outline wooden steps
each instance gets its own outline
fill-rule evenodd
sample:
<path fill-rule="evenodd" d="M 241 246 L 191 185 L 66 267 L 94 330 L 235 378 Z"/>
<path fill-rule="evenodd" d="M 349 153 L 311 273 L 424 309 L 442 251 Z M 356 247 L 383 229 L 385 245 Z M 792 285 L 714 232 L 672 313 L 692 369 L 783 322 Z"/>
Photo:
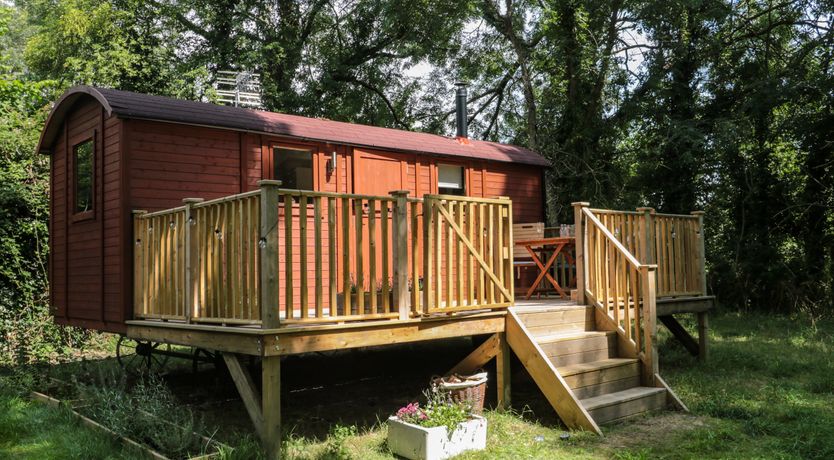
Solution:
<path fill-rule="evenodd" d="M 662 388 L 646 387 L 638 386 L 615 392 L 580 400 L 581 404 L 591 415 L 598 424 L 608 423 L 618 421 L 653 410 L 658 410 L 666 408 L 666 390 Z"/>
<path fill-rule="evenodd" d="M 640 385 L 640 367 L 637 359 L 619 358 L 611 358 L 598 361 L 581 363 L 557 368 L 558 371 L 578 398 L 583 399 L 632 388 Z"/>
<path fill-rule="evenodd" d="M 566 424 L 572 428 L 592 429 L 600 434 L 599 425 L 623 420 L 642 413 L 666 408 L 671 395 L 665 386 L 647 387 L 641 385 L 643 368 L 639 359 L 624 356 L 619 349 L 619 339 L 617 331 L 598 330 L 595 322 L 594 307 L 579 305 L 560 305 L 552 307 L 510 307 L 507 323 L 507 336 L 508 342 L 544 393 L 562 396 L 556 403 L 548 397 L 551 404 Z"/>

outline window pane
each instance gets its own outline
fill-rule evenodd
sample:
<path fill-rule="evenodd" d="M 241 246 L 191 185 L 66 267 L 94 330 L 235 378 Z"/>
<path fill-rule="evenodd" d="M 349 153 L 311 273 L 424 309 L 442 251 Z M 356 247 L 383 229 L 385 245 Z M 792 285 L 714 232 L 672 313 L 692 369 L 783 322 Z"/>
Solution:
<path fill-rule="evenodd" d="M 463 168 L 461 166 L 443 165 L 438 165 L 438 191 L 440 194 L 451 195 L 457 195 L 461 196 L 465 195 Z"/>
<path fill-rule="evenodd" d="M 274 179 L 282 181 L 281 188 L 305 190 L 313 190 L 313 163 L 311 150 L 303 150 L 277 147 L 273 149 L 274 157 Z"/>
<path fill-rule="evenodd" d="M 74 158 L 75 172 L 74 176 L 75 204 L 75 212 L 78 213 L 88 211 L 93 209 L 93 176 L 94 172 L 93 163 L 93 140 L 82 143 L 74 146 Z"/>

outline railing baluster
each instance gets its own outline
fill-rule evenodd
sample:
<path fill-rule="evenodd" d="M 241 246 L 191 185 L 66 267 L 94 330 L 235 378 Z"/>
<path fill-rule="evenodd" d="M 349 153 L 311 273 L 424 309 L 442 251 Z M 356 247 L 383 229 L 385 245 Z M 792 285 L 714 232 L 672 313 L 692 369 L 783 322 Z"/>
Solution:
<path fill-rule="evenodd" d="M 390 300 L 390 285 L 391 283 L 389 263 L 389 244 L 393 244 L 389 239 L 389 203 L 385 201 L 380 201 L 381 209 L 380 208 L 381 215 L 380 221 L 381 229 L 381 236 L 380 241 L 382 242 L 381 255 L 381 284 L 382 282 L 381 291 L 383 313 L 389 313 L 391 309 Z M 407 244 L 407 241 L 401 241 L 402 244 Z M 393 238 L 397 238 L 396 234 Z M 406 262 L 406 267 L 409 265 Z"/>
<path fill-rule="evenodd" d="M 452 296 L 453 292 L 452 286 L 453 284 L 454 269 L 453 262 L 453 232 L 450 221 L 451 219 L 444 218 L 446 230 L 445 260 L 443 266 L 445 270 L 444 276 L 446 283 L 446 296 L 445 309 L 453 306 Z M 455 211 L 454 203 L 447 201 L 441 204 L 447 208 L 452 219 L 454 219 Z"/>
<path fill-rule="evenodd" d="M 315 309 L 315 317 L 320 319 L 323 315 L 323 301 L 322 256 L 322 232 L 321 197 L 317 196 L 313 197 L 314 213 L 314 265 L 315 287 L 314 295 Z"/>
<path fill-rule="evenodd" d="M 368 250 L 369 280 L 370 314 L 378 313 L 377 308 L 377 275 L 376 258 L 377 254 L 376 245 L 376 200 L 368 199 Z"/>
<path fill-rule="evenodd" d="M 485 247 L 486 211 L 486 204 L 482 203 L 477 204 L 478 210 L 478 224 L 476 228 L 478 229 L 478 249 L 480 252 L 480 257 L 486 260 L 487 252 Z M 486 275 L 484 269 L 479 269 L 478 292 L 478 301 L 479 305 L 485 304 L 487 299 L 486 290 Z"/>
<path fill-rule="evenodd" d="M 471 253 L 470 254 L 467 250 L 466 257 L 467 284 L 468 288 L 467 299 L 468 305 L 474 305 L 477 303 L 475 299 L 475 260 Z M 468 204 L 467 214 L 468 234 L 471 242 L 475 245 L 476 241 L 475 234 L 475 214 L 476 204 L 472 202 Z"/>
<path fill-rule="evenodd" d="M 363 257 L 364 253 L 363 238 L 363 199 L 355 197 L 354 202 L 356 250 L 356 314 L 361 315 L 365 313 L 364 294 L 364 264 Z"/>
<path fill-rule="evenodd" d="M 337 274 L 337 251 L 336 247 L 337 239 L 337 225 L 336 198 L 332 197 L 328 197 L 328 267 L 329 297 L 328 307 L 330 316 L 337 316 L 337 297 L 338 293 Z"/>
<path fill-rule="evenodd" d="M 293 199 L 291 195 L 287 194 L 283 196 L 284 202 L 284 216 L 285 238 L 284 244 L 285 252 L 285 313 L 286 320 L 292 319 L 294 315 L 294 297 L 293 292 L 294 276 L 295 270 L 293 264 L 293 236 L 292 232 L 293 224 Z"/>
<path fill-rule="evenodd" d="M 351 314 L 352 310 L 351 293 L 352 289 L 351 282 L 351 271 L 350 246 L 351 242 L 350 233 L 350 200 L 346 195 L 341 198 L 342 204 L 342 227 L 343 243 L 342 247 L 343 255 L 343 305 L 341 314 L 346 316 Z"/>
<path fill-rule="evenodd" d="M 300 288 L 300 317 L 305 320 L 309 314 L 309 302 L 307 254 L 307 197 L 305 194 L 301 194 L 298 201 L 299 217 L 299 268 L 298 272 L 300 277 L 299 290 Z"/>
<path fill-rule="evenodd" d="M 488 247 L 490 252 L 488 260 L 485 254 L 485 259 L 487 262 L 490 270 L 494 271 L 495 249 L 495 236 L 492 230 L 495 220 L 494 205 L 490 204 L 488 207 L 488 224 L 486 228 L 488 233 Z M 490 278 L 488 296 L 488 301 L 491 305 L 495 303 L 495 285 L 494 283 Z"/>
<path fill-rule="evenodd" d="M 411 310 L 415 313 L 419 312 L 420 308 L 420 256 L 422 253 L 419 246 L 419 239 L 421 228 L 419 225 L 419 203 L 415 201 L 410 203 L 411 211 L 411 249 L 412 265 L 411 270 L 412 274 L 411 279 Z"/>

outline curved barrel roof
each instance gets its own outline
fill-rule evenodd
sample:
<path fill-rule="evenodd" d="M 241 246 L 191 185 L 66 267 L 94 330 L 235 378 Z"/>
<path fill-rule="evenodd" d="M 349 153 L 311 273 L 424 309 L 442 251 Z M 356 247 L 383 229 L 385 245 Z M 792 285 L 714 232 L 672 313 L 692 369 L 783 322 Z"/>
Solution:
<path fill-rule="evenodd" d="M 452 137 L 315 118 L 212 104 L 110 89 L 87 86 L 76 86 L 66 91 L 56 103 L 48 119 L 39 143 L 38 152 L 48 152 L 57 135 L 64 117 L 75 101 L 82 97 L 93 97 L 101 103 L 108 115 L 114 114 L 121 118 L 144 119 L 270 134 L 295 138 L 387 150 L 393 150 L 544 166 L 549 164 L 540 154 L 524 147 L 472 139 L 461 140 Z"/>

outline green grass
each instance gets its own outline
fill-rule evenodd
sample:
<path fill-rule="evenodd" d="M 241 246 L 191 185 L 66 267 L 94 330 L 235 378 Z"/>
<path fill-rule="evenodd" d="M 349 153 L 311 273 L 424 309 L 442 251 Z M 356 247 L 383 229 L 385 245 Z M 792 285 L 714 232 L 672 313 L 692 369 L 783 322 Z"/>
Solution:
<path fill-rule="evenodd" d="M 661 374 L 691 410 L 691 414 L 671 413 L 641 417 L 624 424 L 604 428 L 606 436 L 601 438 L 585 433 L 572 433 L 569 440 L 561 440 L 562 428 L 538 424 L 530 414 L 502 414 L 488 411 L 489 430 L 487 451 L 462 454 L 461 459 L 514 459 L 613 458 L 621 460 L 642 459 L 829 459 L 834 458 L 834 321 L 813 323 L 801 317 L 778 317 L 759 315 L 725 314 L 711 318 L 712 336 L 710 361 L 702 363 L 693 358 L 661 328 Z M 385 426 L 381 424 L 375 428 L 340 441 L 354 459 L 394 459 L 385 446 Z M 287 457 L 296 459 L 328 458 L 325 447 L 334 440 L 332 434 L 327 440 L 319 442 L 297 438 L 287 441 Z M 516 406 L 524 403 L 516 398 Z"/>
<path fill-rule="evenodd" d="M 0 459 L 31 459 L 35 460 L 66 459 L 136 459 L 143 458 L 133 451 L 124 448 L 110 438 L 80 425 L 77 421 L 67 410 L 50 408 L 4 392 L 0 397 Z"/>
<path fill-rule="evenodd" d="M 529 401 L 513 400 L 519 412 L 503 413 L 487 411 L 489 430 L 487 451 L 463 454 L 462 459 L 643 459 L 711 459 L 750 458 L 773 459 L 834 459 L 834 321 L 822 321 L 814 324 L 801 317 L 725 314 L 711 317 L 712 336 L 710 361 L 702 363 L 691 357 L 660 328 L 661 373 L 691 410 L 691 414 L 667 413 L 637 418 L 625 424 L 605 427 L 606 436 L 601 438 L 585 433 L 571 433 L 569 439 L 562 439 L 563 430 L 551 422 L 539 423 L 535 415 L 522 408 Z M 37 405 L 0 390 L 0 458 L 127 458 L 118 445 L 79 426 L 64 413 Z M 379 423 L 371 428 L 331 427 L 331 434 L 322 439 L 308 438 L 289 432 L 285 441 L 285 457 L 293 459 L 394 459 L 387 448 L 385 423 Z M 233 452 L 225 452 L 224 459 L 247 459 L 260 457 L 256 442 L 250 437 L 225 440 L 236 447 Z M 389 414 L 379 413 L 382 420 Z"/>

